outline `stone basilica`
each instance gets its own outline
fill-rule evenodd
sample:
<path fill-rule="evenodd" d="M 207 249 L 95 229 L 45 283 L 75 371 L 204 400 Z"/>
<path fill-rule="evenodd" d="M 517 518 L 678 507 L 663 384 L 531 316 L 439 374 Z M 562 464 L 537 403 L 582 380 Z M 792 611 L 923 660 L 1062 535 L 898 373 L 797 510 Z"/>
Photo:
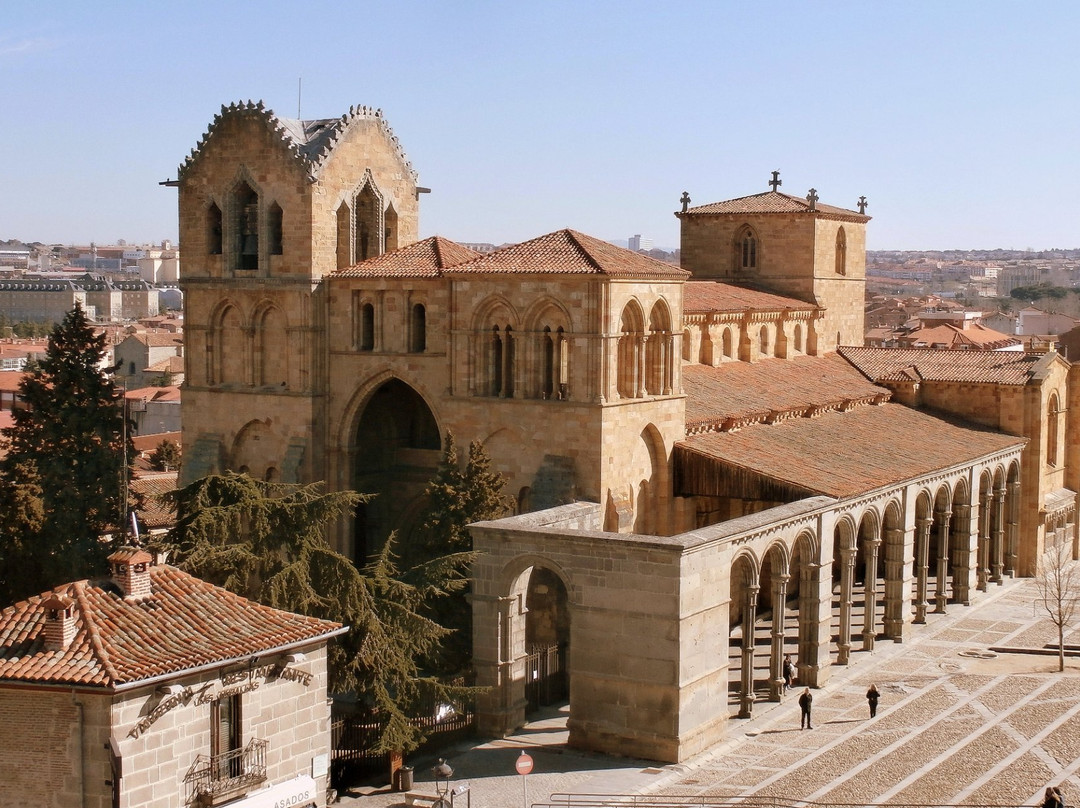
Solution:
<path fill-rule="evenodd" d="M 967 605 L 1011 575 L 1032 575 L 1046 548 L 1075 544 L 1078 383 L 1061 356 L 1006 352 L 945 352 L 862 348 L 866 214 L 780 192 L 777 175 L 763 193 L 680 210 L 682 269 L 566 229 L 484 255 L 437 236 L 418 242 L 418 177 L 379 111 L 359 107 L 334 120 L 291 120 L 251 103 L 225 106 L 178 172 L 187 349 L 183 410 L 184 480 L 229 469 L 286 482 L 315 482 L 379 495 L 333 536 L 340 549 L 360 563 L 394 529 L 405 542 L 423 513 L 423 491 L 440 458 L 442 435 L 483 442 L 518 504 L 515 516 L 474 526 L 474 656 L 479 683 L 490 687 L 477 706 L 481 731 L 499 734 L 519 726 L 526 717 L 526 655 L 536 645 L 565 647 L 572 745 L 677 762 L 722 738 L 728 721 L 751 713 L 755 700 L 781 699 L 783 655 L 796 660 L 799 682 L 814 686 L 877 642 L 902 642 L 937 614 Z"/>

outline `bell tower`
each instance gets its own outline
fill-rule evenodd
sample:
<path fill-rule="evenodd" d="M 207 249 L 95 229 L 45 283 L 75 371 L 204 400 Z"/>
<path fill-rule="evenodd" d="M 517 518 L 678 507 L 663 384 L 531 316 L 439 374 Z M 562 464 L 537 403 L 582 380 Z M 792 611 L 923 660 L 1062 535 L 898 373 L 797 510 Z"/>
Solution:
<path fill-rule="evenodd" d="M 179 211 L 184 264 L 180 285 L 185 295 L 185 389 L 183 399 L 184 483 L 225 470 L 243 471 L 261 479 L 303 483 L 325 479 L 327 372 L 327 296 L 324 279 L 337 270 L 417 240 L 418 218 L 416 174 L 379 110 L 358 106 L 339 118 L 312 120 L 281 119 L 261 104 L 248 102 L 224 107 L 178 171 Z"/>
<path fill-rule="evenodd" d="M 816 189 L 811 188 L 804 199 L 779 192 L 782 182 L 777 171 L 773 171 L 767 192 L 691 208 L 689 193 L 683 193 L 681 210 L 675 213 L 681 224 L 681 267 L 692 272 L 694 280 L 716 280 L 775 293 L 820 306 L 824 311 L 816 341 L 822 351 L 832 351 L 841 345 L 862 345 L 865 280 L 865 230 L 870 217 L 865 215 L 866 199 L 861 196 L 858 212 L 820 203 Z"/>

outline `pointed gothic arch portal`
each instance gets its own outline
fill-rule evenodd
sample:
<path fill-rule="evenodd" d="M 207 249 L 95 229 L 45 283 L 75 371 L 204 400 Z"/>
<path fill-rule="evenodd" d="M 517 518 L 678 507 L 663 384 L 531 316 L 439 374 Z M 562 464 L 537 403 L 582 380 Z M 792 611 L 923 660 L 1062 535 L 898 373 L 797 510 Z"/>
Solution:
<path fill-rule="evenodd" d="M 368 502 L 358 507 L 354 523 L 353 554 L 356 563 L 363 564 L 380 549 L 392 531 L 397 533 L 397 552 L 404 556 L 425 509 L 420 507 L 426 485 L 434 475 L 441 455 L 441 434 L 433 413 L 424 400 L 412 387 L 399 379 L 390 379 L 372 393 L 357 419 L 352 451 L 352 487 L 359 492 L 376 495 Z"/>
<path fill-rule="evenodd" d="M 525 692 L 528 712 L 534 712 L 544 707 L 569 701 L 569 673 L 567 665 L 570 637 L 570 614 L 567 590 L 561 578 L 547 567 L 535 566 L 527 576 L 525 624 L 526 665 Z"/>

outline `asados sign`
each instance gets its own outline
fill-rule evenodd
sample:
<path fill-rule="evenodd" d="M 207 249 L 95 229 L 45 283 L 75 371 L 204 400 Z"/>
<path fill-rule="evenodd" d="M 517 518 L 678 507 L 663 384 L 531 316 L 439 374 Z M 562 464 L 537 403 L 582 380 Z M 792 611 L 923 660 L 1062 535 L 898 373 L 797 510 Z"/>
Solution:
<path fill-rule="evenodd" d="M 278 800 L 273 804 L 273 808 L 293 808 L 296 806 L 306 805 L 314 799 L 310 789 L 306 788 L 303 790 L 282 798 Z"/>

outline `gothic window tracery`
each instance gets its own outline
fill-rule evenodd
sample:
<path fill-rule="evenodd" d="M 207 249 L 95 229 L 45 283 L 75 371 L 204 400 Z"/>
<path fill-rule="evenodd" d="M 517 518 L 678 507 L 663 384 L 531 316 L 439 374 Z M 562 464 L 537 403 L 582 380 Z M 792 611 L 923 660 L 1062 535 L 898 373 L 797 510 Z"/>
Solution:
<path fill-rule="evenodd" d="M 514 396 L 514 343 L 513 328 L 509 325 L 502 327 L 495 325 L 491 328 L 488 352 L 488 363 L 489 395 L 499 397 L 509 398 Z"/>
<path fill-rule="evenodd" d="M 753 229 L 748 225 L 744 225 L 737 233 L 735 242 L 736 252 L 736 268 L 741 271 L 747 271 L 756 270 L 758 266 L 758 239 Z"/>
<path fill-rule="evenodd" d="M 1059 426 L 1058 422 L 1059 416 L 1058 398 L 1056 393 L 1051 395 L 1048 405 L 1046 418 L 1047 428 L 1047 464 L 1051 466 L 1058 466 L 1058 461 Z"/>
<path fill-rule="evenodd" d="M 643 316 L 636 302 L 630 301 L 623 310 L 620 325 L 620 336 L 617 349 L 617 392 L 621 398 L 635 398 L 643 396 L 644 344 L 645 338 Z"/>

